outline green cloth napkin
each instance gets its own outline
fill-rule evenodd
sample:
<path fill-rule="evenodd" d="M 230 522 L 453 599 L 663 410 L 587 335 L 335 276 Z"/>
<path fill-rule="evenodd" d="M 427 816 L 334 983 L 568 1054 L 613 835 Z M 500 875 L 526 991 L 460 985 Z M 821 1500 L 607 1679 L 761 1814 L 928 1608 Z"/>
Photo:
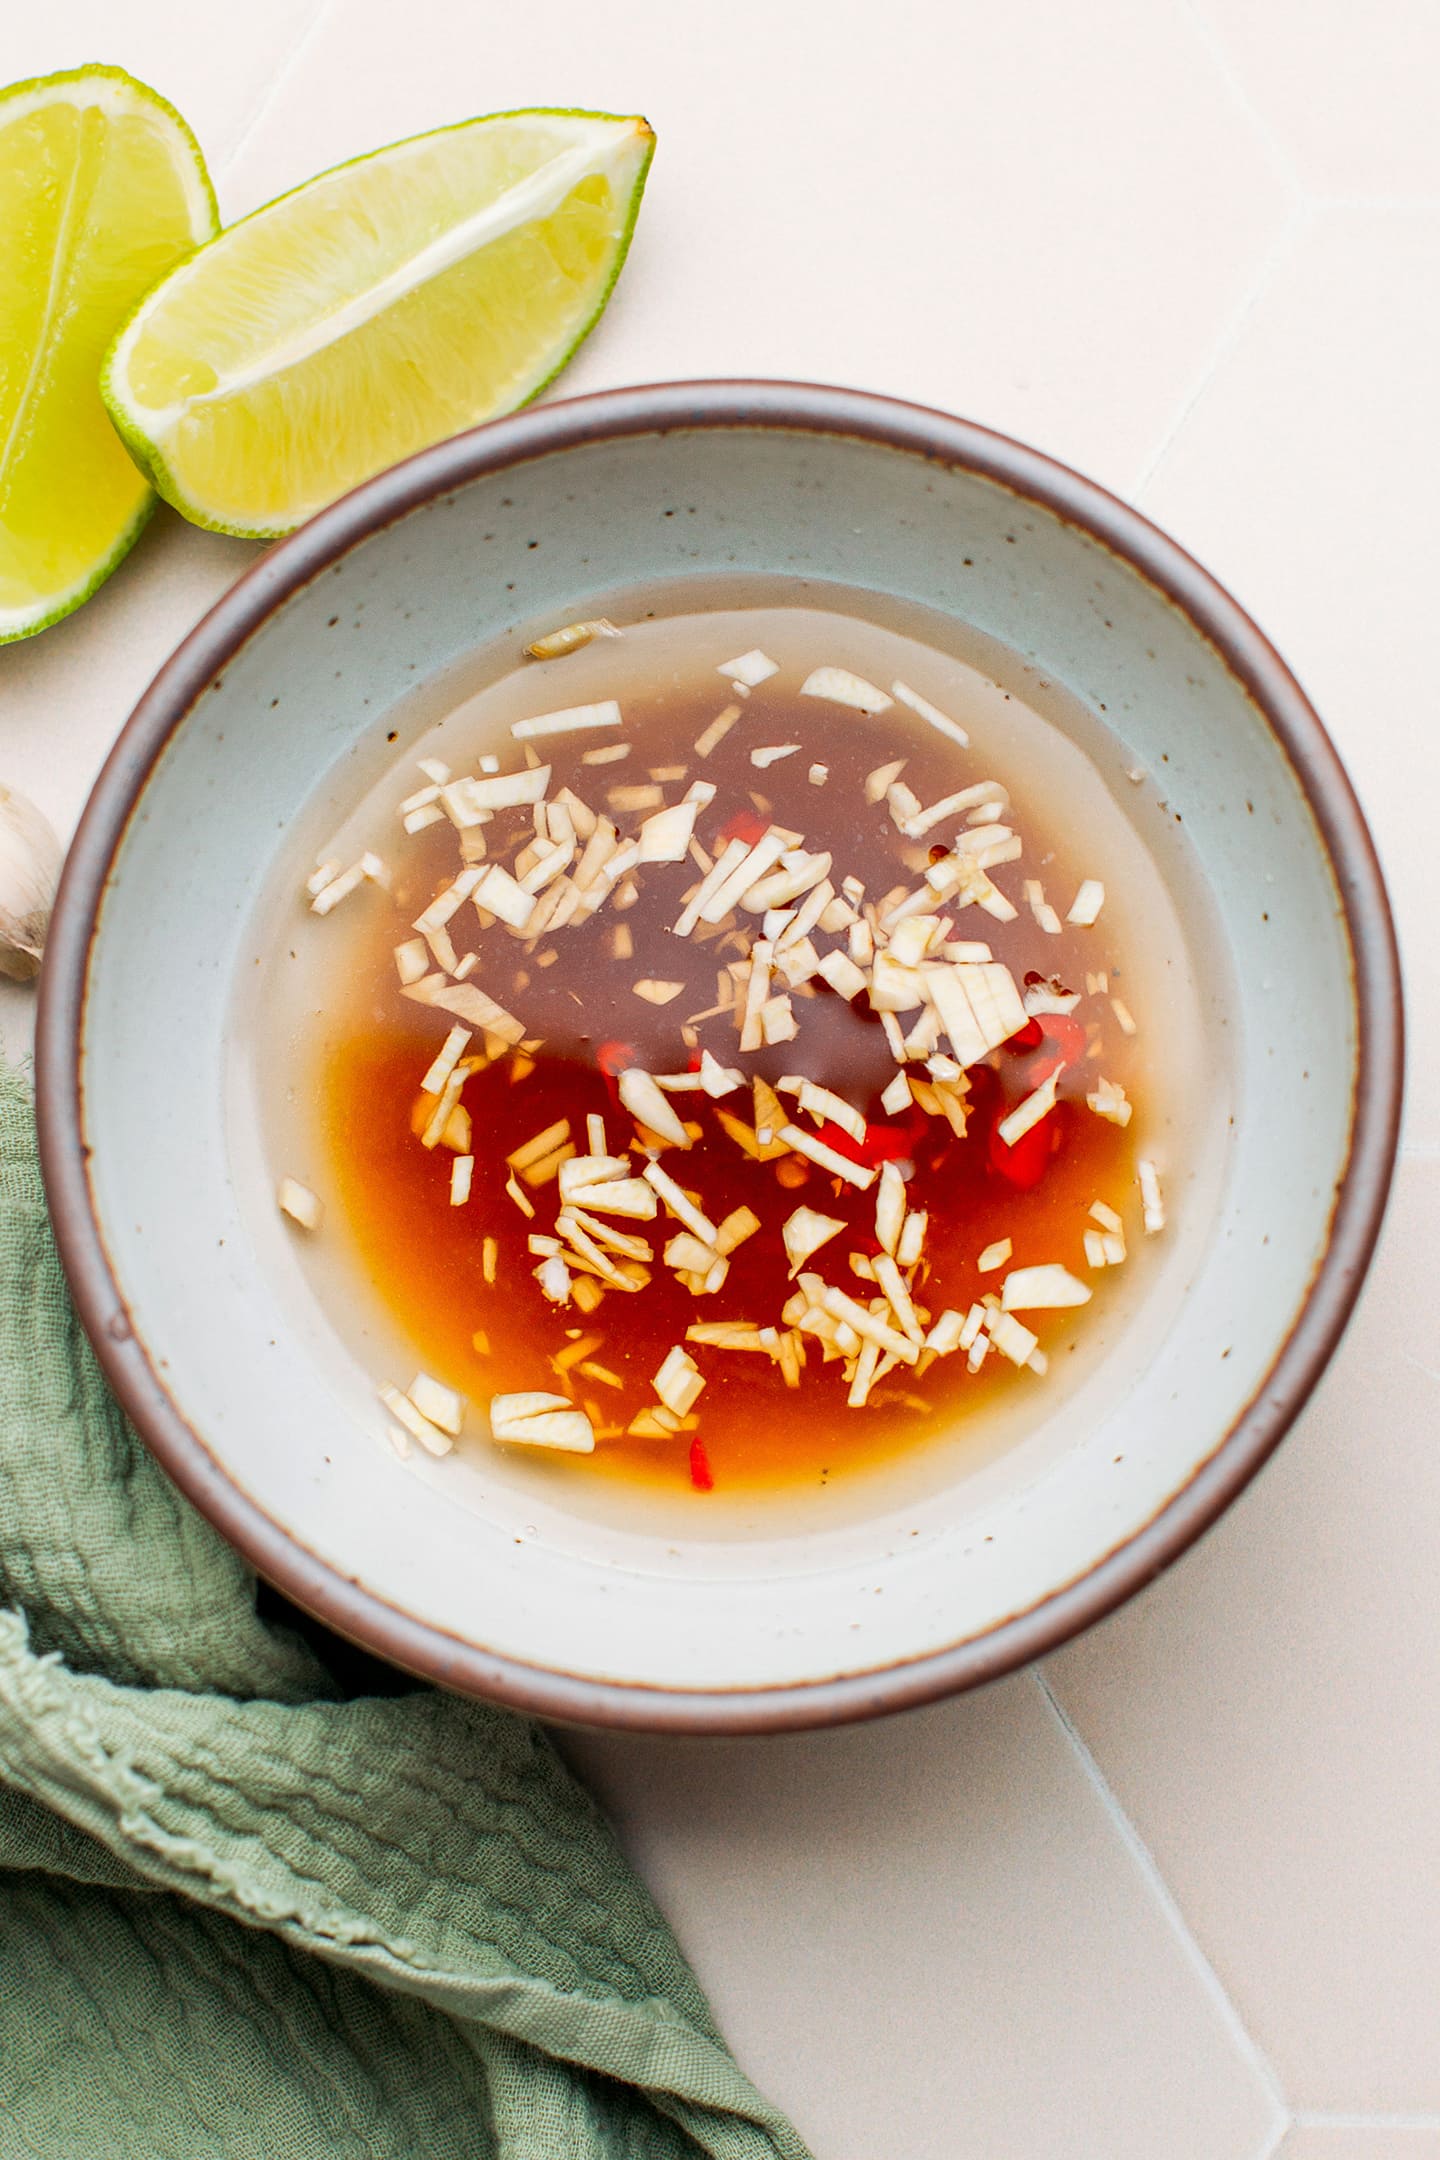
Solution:
<path fill-rule="evenodd" d="M 167 1482 L 118 1411 L 72 1311 L 46 1219 L 27 1087 L 0 1068 L 0 2154 L 60 2160 L 316 2160 L 335 2154 L 362 2160 L 695 2160 L 804 2160 L 804 2145 L 737 2069 L 663 1920 L 620 1856 L 604 1822 L 536 1729 L 515 1717 L 415 1686 L 258 1605 L 255 1578 Z"/>

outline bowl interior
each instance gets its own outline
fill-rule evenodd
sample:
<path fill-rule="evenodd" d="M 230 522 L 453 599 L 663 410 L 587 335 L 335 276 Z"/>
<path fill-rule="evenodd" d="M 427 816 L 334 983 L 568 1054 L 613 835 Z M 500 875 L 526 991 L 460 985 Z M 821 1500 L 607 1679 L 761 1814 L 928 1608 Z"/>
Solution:
<path fill-rule="evenodd" d="M 150 1387 L 190 1429 L 184 1479 L 302 1602 L 326 1607 L 329 1585 L 346 1585 L 348 1626 L 412 1662 L 577 1716 L 606 1714 L 589 1683 L 648 1691 L 737 1696 L 882 1675 L 997 1629 L 1086 1577 L 1190 1486 L 1265 1381 L 1321 1262 L 1349 1146 L 1358 1046 L 1351 949 L 1335 877 L 1298 775 L 1241 681 L 1178 605 L 1089 531 L 1012 485 L 894 444 L 796 426 L 731 424 L 553 443 L 403 512 L 285 597 L 219 668 L 156 759 L 114 856 L 87 965 L 80 1061 L 93 1209 Z M 596 1511 L 492 1463 L 399 1463 L 385 1444 L 372 1381 L 324 1311 L 272 1211 L 256 1084 L 258 928 L 310 822 L 378 770 L 397 707 L 486 641 L 570 617 L 578 600 L 629 585 L 753 572 L 868 588 L 956 616 L 1060 682 L 1091 714 L 1118 800 L 1179 880 L 1198 866 L 1208 899 L 1199 951 L 1205 1101 L 1191 1160 L 1174 1166 L 1172 1241 L 1110 1356 L 1018 1445 L 937 1489 L 898 1484 L 818 1522 L 731 1513 L 722 1532 Z M 504 1661 L 563 1678 L 559 1695 L 505 1669 Z"/>

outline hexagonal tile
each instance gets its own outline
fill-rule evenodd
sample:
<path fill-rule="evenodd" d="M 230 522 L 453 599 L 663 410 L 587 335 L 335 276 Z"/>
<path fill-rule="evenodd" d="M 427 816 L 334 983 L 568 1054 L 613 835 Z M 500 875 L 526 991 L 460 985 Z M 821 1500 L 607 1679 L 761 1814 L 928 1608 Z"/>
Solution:
<path fill-rule="evenodd" d="M 1308 2122 L 1295 2125 L 1281 2145 L 1275 2160 L 1440 2160 L 1440 2127 L 1373 2120 L 1362 2122 Z"/>
<path fill-rule="evenodd" d="M 1440 133 L 1434 124 L 1434 11 L 1429 0 L 1385 0 L 1385 5 L 1366 9 L 1341 0 L 1198 0 L 1195 4 L 1212 23 L 1235 70 L 1265 121 L 1273 128 L 1309 186 L 1328 193 L 1440 193 Z"/>
<path fill-rule="evenodd" d="M 631 0 L 621 11 L 553 0 L 540 37 L 524 17 L 411 0 L 401 41 L 381 0 L 356 0 L 328 15 L 285 81 L 226 184 L 232 209 L 245 209 L 328 162 L 479 109 L 567 102 L 649 114 L 660 143 L 631 263 L 607 322 L 562 382 L 562 393 L 673 376 L 752 374 L 848 380 L 963 411 L 1034 440 L 1125 485 L 1158 439 L 1204 348 L 1237 305 L 1285 209 L 1285 189 L 1194 26 L 1180 9 L 1112 0 L 1102 22 L 1060 0 L 1013 8 L 903 0 L 887 9 L 881 35 L 873 11 L 850 5 L 824 11 L 735 0 L 714 23 L 678 38 L 670 0 Z"/>
<path fill-rule="evenodd" d="M 623 1838 L 671 1918 L 747 2071 L 789 2111 L 821 2160 L 955 2160 L 960 2152 L 1027 2160 L 1253 2160 L 1279 2113 L 1209 1978 L 1177 1935 L 1119 1826 L 1032 1677 L 948 1705 L 849 1732 L 735 1743 L 653 1741 L 621 1736 L 561 1736 L 564 1749 L 609 1804 Z"/>
<path fill-rule="evenodd" d="M 1145 1596 L 1051 1662 L 1050 1675 L 1294 2106 L 1369 2114 L 1440 2110 L 1434 1981 L 1440 1966 L 1440 1891 L 1433 1862 L 1440 1811 L 1440 1640 L 1434 1627 L 1436 1555 L 1440 1545 L 1440 1373 L 1434 1318 L 1434 1234 L 1440 1218 L 1440 1162 L 1405 1164 L 1366 1299 L 1316 1400 L 1268 1469 L 1204 1543 Z"/>
<path fill-rule="evenodd" d="M 1440 951 L 1433 934 L 1434 844 L 1429 821 L 1416 807 L 1440 802 L 1440 729 L 1434 725 L 1434 597 L 1440 589 L 1440 441 L 1434 421 L 1434 354 L 1440 341 L 1440 214 L 1335 211 L 1319 215 L 1302 234 L 1143 492 L 1143 505 L 1237 591 L 1297 670 L 1345 756 L 1373 823 L 1400 919 L 1409 983 L 1412 1060 L 1408 1129 L 1412 1140 L 1440 1144 Z"/>

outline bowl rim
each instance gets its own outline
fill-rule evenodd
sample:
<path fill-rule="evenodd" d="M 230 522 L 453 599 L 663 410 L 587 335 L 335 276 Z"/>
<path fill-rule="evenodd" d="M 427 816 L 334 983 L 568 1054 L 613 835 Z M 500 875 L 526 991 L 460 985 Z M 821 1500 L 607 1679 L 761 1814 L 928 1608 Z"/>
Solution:
<path fill-rule="evenodd" d="M 81 1320 L 119 1400 L 169 1478 L 266 1580 L 338 1634 L 422 1678 L 564 1724 L 675 1733 L 737 1734 L 831 1726 L 920 1705 L 990 1681 L 1053 1651 L 1152 1581 L 1212 1525 L 1270 1456 L 1314 1389 L 1349 1319 L 1378 1237 L 1397 1152 L 1403 1089 L 1404 1027 L 1395 927 L 1374 843 L 1340 757 L 1296 678 L 1239 603 L 1179 545 L 1135 509 L 1051 457 L 971 421 L 878 394 L 796 381 L 717 380 L 636 386 L 537 406 L 440 443 L 375 476 L 272 547 L 201 619 L 155 676 L 122 729 L 89 797 L 63 871 L 40 983 L 35 1062 L 41 1166 L 58 1247 Z M 1071 1581 L 976 1636 L 871 1670 L 770 1686 L 696 1691 L 597 1679 L 495 1653 L 401 1610 L 314 1552 L 237 1488 L 172 1398 L 133 1321 L 105 1244 L 89 1176 L 81 1086 L 88 963 L 113 862 L 155 763 L 202 693 L 279 606 L 352 548 L 415 509 L 490 473 L 602 440 L 718 428 L 849 437 L 988 478 L 1088 533 L 1179 608 L 1245 688 L 1295 773 L 1329 857 L 1350 944 L 1358 1049 L 1348 1152 L 1324 1249 L 1292 1326 L 1255 1393 L 1189 1480 L 1140 1527 Z"/>

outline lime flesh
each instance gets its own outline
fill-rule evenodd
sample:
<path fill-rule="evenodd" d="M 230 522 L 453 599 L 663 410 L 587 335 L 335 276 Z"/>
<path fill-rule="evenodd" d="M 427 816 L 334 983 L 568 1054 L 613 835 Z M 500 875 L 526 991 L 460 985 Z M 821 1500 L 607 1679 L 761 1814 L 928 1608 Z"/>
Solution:
<path fill-rule="evenodd" d="M 161 493 L 195 523 L 258 538 L 284 533 L 367 477 L 430 444 L 526 402 L 560 370 L 599 316 L 624 260 L 654 142 L 643 119 L 537 111 L 492 116 L 406 141 L 322 174 L 223 233 L 150 292 L 115 342 L 103 371 L 104 398 L 133 455 Z"/>
<path fill-rule="evenodd" d="M 100 364 L 111 340 L 146 290 L 217 228 L 214 200 L 198 148 L 179 116 L 154 92 L 117 69 L 89 67 L 0 91 L 0 642 L 31 635 L 79 605 L 124 557 L 154 505 L 153 493 L 114 432 L 99 392 Z"/>

